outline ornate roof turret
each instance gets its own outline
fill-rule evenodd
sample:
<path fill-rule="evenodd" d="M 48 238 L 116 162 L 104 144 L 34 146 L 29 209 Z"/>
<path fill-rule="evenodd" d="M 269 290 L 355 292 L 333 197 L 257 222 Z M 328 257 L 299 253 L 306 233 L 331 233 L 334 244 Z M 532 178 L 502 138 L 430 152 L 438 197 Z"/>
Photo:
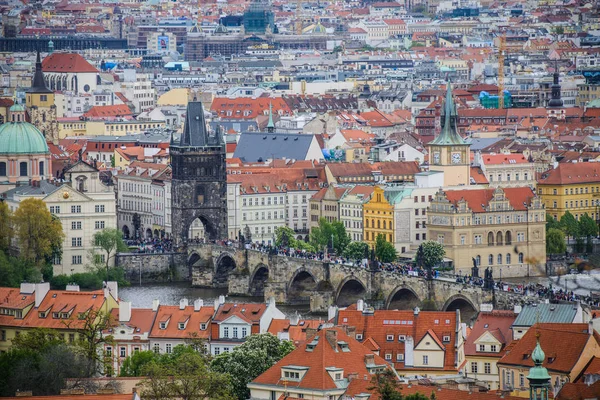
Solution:
<path fill-rule="evenodd" d="M 458 133 L 456 127 L 456 108 L 453 99 L 451 85 L 448 81 L 444 109 L 444 122 L 442 131 L 429 145 L 465 145 L 467 144 Z"/>
<path fill-rule="evenodd" d="M 31 88 L 26 93 L 46 94 L 54 93 L 46 87 L 46 86 L 42 69 L 42 65 L 40 52 L 38 50 L 36 60 L 36 67 L 33 79 Z"/>
<path fill-rule="evenodd" d="M 274 132 L 275 125 L 274 123 L 272 109 L 272 102 L 270 102 L 269 107 L 269 118 L 267 126 L 267 131 L 270 133 Z"/>
<path fill-rule="evenodd" d="M 551 87 L 551 99 L 548 103 L 548 107 L 558 108 L 559 107 L 563 107 L 564 104 L 561 98 L 561 87 L 559 81 L 560 73 L 557 60 L 555 61 L 555 65 L 553 77 L 553 83 Z"/>

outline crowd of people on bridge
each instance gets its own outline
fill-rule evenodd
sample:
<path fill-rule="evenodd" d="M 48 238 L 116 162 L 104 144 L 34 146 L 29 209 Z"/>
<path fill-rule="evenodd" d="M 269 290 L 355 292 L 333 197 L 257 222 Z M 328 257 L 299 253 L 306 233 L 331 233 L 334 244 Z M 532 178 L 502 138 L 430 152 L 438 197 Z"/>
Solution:
<path fill-rule="evenodd" d="M 130 248 L 130 252 L 139 253 L 167 253 L 173 251 L 173 244 L 171 239 L 163 238 L 149 238 L 145 239 L 141 239 L 125 240 L 125 244 Z"/>

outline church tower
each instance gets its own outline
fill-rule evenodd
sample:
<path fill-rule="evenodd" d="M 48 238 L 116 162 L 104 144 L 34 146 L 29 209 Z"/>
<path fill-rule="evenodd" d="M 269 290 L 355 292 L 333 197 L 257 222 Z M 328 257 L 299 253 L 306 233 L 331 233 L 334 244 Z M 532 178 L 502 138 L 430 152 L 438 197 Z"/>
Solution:
<path fill-rule="evenodd" d="M 548 400 L 549 396 L 550 384 L 551 377 L 550 377 L 546 368 L 542 366 L 542 365 L 545 360 L 545 354 L 542 349 L 539 342 L 539 335 L 538 337 L 536 346 L 531 355 L 531 358 L 534 363 L 534 367 L 531 368 L 527 377 L 530 388 L 530 393 L 529 400 Z"/>
<path fill-rule="evenodd" d="M 564 103 L 561 97 L 561 86 L 559 82 L 560 72 L 558 62 L 555 62 L 555 65 L 553 77 L 553 83 L 551 87 L 551 98 L 548 103 L 547 109 L 549 117 L 553 117 L 559 119 L 565 119 L 565 114 Z"/>
<path fill-rule="evenodd" d="M 44 135 L 47 140 L 57 144 L 59 139 L 58 134 L 57 109 L 56 110 L 54 92 L 46 87 L 44 76 L 42 70 L 42 64 L 39 51 L 37 52 L 36 67 L 31 87 L 26 93 L 26 106 L 29 111 L 31 118 L 31 123 L 39 129 Z"/>
<path fill-rule="evenodd" d="M 431 171 L 444 171 L 444 186 L 470 185 L 470 147 L 457 132 L 456 121 L 457 114 L 452 95 L 451 85 L 448 82 L 446 97 L 444 107 L 442 120 L 444 124 L 440 133 L 428 146 L 430 169 Z"/>
<path fill-rule="evenodd" d="M 170 149 L 172 172 L 172 193 L 171 197 L 172 219 L 172 232 L 176 247 L 187 243 L 190 227 L 195 220 L 199 219 L 203 225 L 206 238 L 210 240 L 227 239 L 227 194 L 226 157 L 225 142 L 219 127 L 213 131 L 207 131 L 203 107 L 201 102 L 188 102 L 184 129 L 178 144 L 171 142 Z"/>

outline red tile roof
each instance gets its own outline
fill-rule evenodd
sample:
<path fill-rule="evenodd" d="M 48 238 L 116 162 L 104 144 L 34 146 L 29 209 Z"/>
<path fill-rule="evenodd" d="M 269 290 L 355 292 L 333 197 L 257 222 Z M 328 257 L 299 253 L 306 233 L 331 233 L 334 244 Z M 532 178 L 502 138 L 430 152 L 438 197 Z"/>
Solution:
<path fill-rule="evenodd" d="M 596 399 L 600 398 L 600 381 L 597 381 L 589 386 L 584 383 L 573 383 L 569 382 L 564 384 L 558 394 L 555 398 L 557 400 L 585 400 Z"/>
<path fill-rule="evenodd" d="M 445 191 L 446 198 L 452 203 L 456 203 L 464 199 L 471 210 L 477 213 L 482 212 L 486 212 L 482 206 L 487 207 L 496 189 L 477 189 L 473 190 L 451 190 Z M 512 207 L 516 210 L 526 210 L 526 205 L 530 205 L 532 198 L 536 196 L 530 187 L 522 187 L 520 188 L 507 188 L 499 189 L 504 192 L 505 196 L 509 201 Z"/>
<path fill-rule="evenodd" d="M 53 53 L 45 57 L 42 63 L 42 68 L 44 72 L 82 73 L 96 73 L 99 71 L 80 55 L 75 53 Z"/>
<path fill-rule="evenodd" d="M 153 325 L 157 313 L 151 309 L 131 309 L 131 313 L 129 321 L 125 321 L 119 322 L 119 308 L 117 307 L 111 311 L 113 318 L 113 326 L 118 326 L 119 324 L 123 324 L 130 327 L 137 333 L 141 335 L 145 333 L 149 333 Z"/>
<path fill-rule="evenodd" d="M 480 167 L 471 167 L 470 177 L 472 178 L 475 184 L 487 184 L 489 183 L 483 172 Z"/>
<path fill-rule="evenodd" d="M 293 342 L 297 347 L 302 342 L 307 341 L 307 328 L 316 329 L 324 322 L 320 320 L 300 320 L 294 325 L 291 324 L 289 319 L 273 319 L 269 325 L 268 332 L 276 336 L 280 333 L 287 333 L 289 336 L 289 340 Z"/>
<path fill-rule="evenodd" d="M 307 343 L 300 346 L 278 362 L 268 370 L 255 379 L 252 383 L 264 385 L 273 385 L 316 390 L 332 390 L 339 387 L 325 368 L 339 368 L 343 370 L 343 379 L 354 373 L 360 376 L 370 375 L 365 362 L 371 358 L 375 365 L 384 366 L 390 366 L 382 358 L 374 354 L 353 338 L 347 335 L 342 328 L 327 328 L 318 331 L 316 335 L 308 339 Z M 299 382 L 289 381 L 283 381 L 281 369 L 287 366 L 308 367 Z M 343 351 L 340 342 L 344 342 L 348 347 L 348 351 Z"/>
<path fill-rule="evenodd" d="M 212 322 L 222 322 L 234 315 L 246 321 L 253 323 L 258 324 L 267 307 L 267 305 L 263 303 L 225 303 L 220 305 L 215 314 Z"/>
<path fill-rule="evenodd" d="M 455 365 L 457 322 L 456 312 L 436 312 L 422 311 L 416 317 L 413 311 L 397 310 L 377 310 L 371 315 L 367 315 L 353 307 L 339 311 L 337 323 L 344 326 L 356 327 L 356 334 L 361 334 L 366 342 L 371 338 L 380 349 L 380 355 L 391 354 L 396 369 L 405 371 L 404 361 L 397 361 L 397 354 L 404 354 L 405 348 L 405 342 L 397 340 L 400 335 L 412 336 L 415 347 L 428 333 L 444 350 L 444 370 L 456 371 L 459 367 Z M 450 341 L 442 342 L 443 336 L 449 336 Z M 394 340 L 388 341 L 388 335 L 394 335 Z"/>
<path fill-rule="evenodd" d="M 178 306 L 166 306 L 160 305 L 156 314 L 155 322 L 152 327 L 149 337 L 156 338 L 177 338 L 182 339 L 189 338 L 191 334 L 196 334 L 199 338 L 208 339 L 210 331 L 210 320 L 214 310 L 214 306 L 203 306 L 197 311 L 194 310 L 194 306 L 186 306 L 183 310 Z M 166 322 L 166 328 L 161 330 L 160 326 L 160 322 Z M 179 323 L 185 323 L 184 328 L 180 330 Z M 200 324 L 206 324 L 206 327 L 203 331 Z"/>
<path fill-rule="evenodd" d="M 466 340 L 464 350 L 466 356 L 483 356 L 500 357 L 504 355 L 507 346 L 512 340 L 512 335 L 511 326 L 514 322 L 517 315 L 512 311 L 497 311 L 488 312 L 480 312 L 469 335 Z M 490 332 L 501 344 L 500 351 L 496 353 L 486 353 L 477 351 L 475 343 L 485 332 Z"/>
<path fill-rule="evenodd" d="M 521 154 L 482 154 L 482 159 L 485 165 L 495 165 L 512 164 L 516 164 L 529 163 L 528 159 Z"/>
<path fill-rule="evenodd" d="M 285 100 L 280 97 L 273 98 L 267 97 L 250 98 L 242 97 L 233 99 L 218 97 L 213 100 L 211 107 L 211 112 L 216 113 L 218 117 L 225 119 L 241 119 L 250 120 L 255 119 L 260 115 L 265 115 L 269 110 L 270 104 L 272 104 L 273 113 L 277 113 L 285 115 L 291 115 L 292 113 Z"/>
<path fill-rule="evenodd" d="M 541 346 L 546 356 L 543 366 L 550 371 L 562 373 L 571 373 L 575 364 L 584 356 L 584 351 L 590 342 L 597 342 L 596 336 L 588 332 L 590 325 L 586 323 L 575 323 L 567 324 L 550 323 L 546 324 L 537 324 L 531 327 L 521 339 L 517 341 L 514 345 L 499 361 L 497 365 L 520 366 L 527 368 L 534 367 L 531 358 L 531 354 L 536 345 L 538 334 Z M 586 355 L 591 360 L 594 352 L 590 352 Z"/>
<path fill-rule="evenodd" d="M 592 162 L 578 162 L 576 163 L 560 163 L 557 168 L 544 172 L 538 180 L 538 184 L 561 185 L 588 183 L 600 182 L 600 163 Z"/>
<path fill-rule="evenodd" d="M 132 400 L 132 394 L 115 394 L 107 395 L 89 394 L 84 395 L 63 395 L 41 396 L 29 396 L 9 397 L 4 398 L 10 400 Z"/>

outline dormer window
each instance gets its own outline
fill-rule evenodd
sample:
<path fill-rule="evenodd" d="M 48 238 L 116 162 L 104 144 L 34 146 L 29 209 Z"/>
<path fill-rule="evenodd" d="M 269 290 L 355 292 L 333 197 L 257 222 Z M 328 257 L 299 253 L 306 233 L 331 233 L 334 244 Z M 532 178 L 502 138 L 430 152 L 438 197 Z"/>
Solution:
<path fill-rule="evenodd" d="M 57 312 L 53 312 L 52 315 L 52 316 L 54 319 L 58 319 L 59 318 L 59 314 L 61 314 Z"/>
<path fill-rule="evenodd" d="M 201 323 L 200 326 L 200 330 L 206 330 L 207 328 L 207 324 L 205 323 Z"/>
<path fill-rule="evenodd" d="M 491 352 L 497 352 L 497 346 L 495 345 L 491 345 Z"/>
<path fill-rule="evenodd" d="M 356 340 L 363 340 L 363 335 L 361 334 L 356 334 Z"/>
<path fill-rule="evenodd" d="M 164 330 L 165 328 L 166 330 L 167 324 L 166 322 L 160 322 L 160 326 L 159 324 L 160 329 Z"/>
<path fill-rule="evenodd" d="M 387 335 L 386 337 L 387 341 L 393 341 L 394 339 L 394 335 Z"/>
<path fill-rule="evenodd" d="M 445 335 L 444 337 L 443 335 L 443 339 L 442 341 L 446 343 L 450 342 L 450 337 L 449 335 Z"/>
<path fill-rule="evenodd" d="M 404 335 L 400 335 L 399 334 L 398 339 L 400 342 L 404 342 L 406 340 L 406 336 Z"/>
<path fill-rule="evenodd" d="M 180 330 L 184 330 L 186 325 L 184 322 L 180 322 L 178 325 L 178 329 Z"/>
<path fill-rule="evenodd" d="M 64 319 L 66 319 L 70 316 L 69 315 L 68 313 L 62 313 L 62 316 L 60 316 Z"/>
<path fill-rule="evenodd" d="M 480 352 L 484 352 L 485 350 L 485 345 L 481 344 L 479 346 L 479 350 Z"/>
<path fill-rule="evenodd" d="M 46 318 L 46 312 L 39 312 L 39 318 Z"/>

